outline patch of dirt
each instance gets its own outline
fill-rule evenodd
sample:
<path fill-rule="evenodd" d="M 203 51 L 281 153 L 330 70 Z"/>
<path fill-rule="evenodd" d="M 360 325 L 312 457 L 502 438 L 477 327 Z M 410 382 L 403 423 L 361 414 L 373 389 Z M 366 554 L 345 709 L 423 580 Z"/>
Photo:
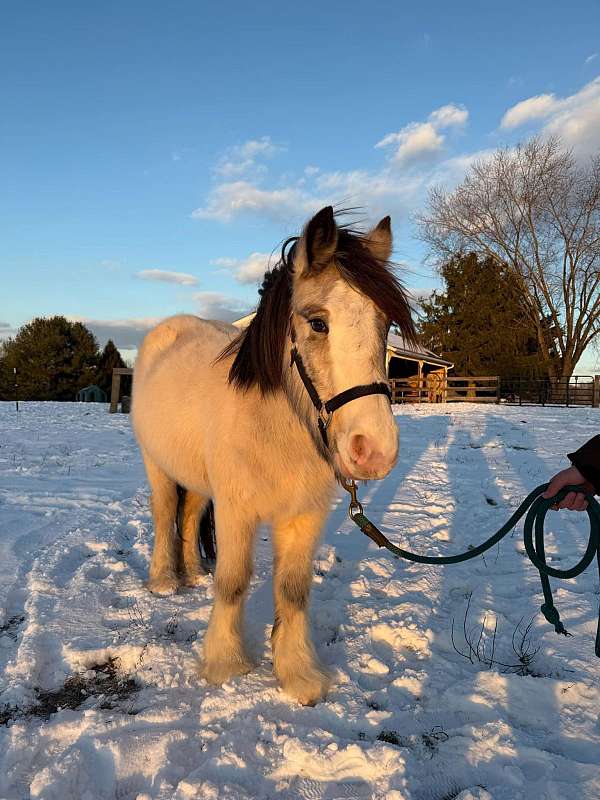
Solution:
<path fill-rule="evenodd" d="M 377 735 L 376 739 L 396 746 L 419 750 L 432 758 L 437 751 L 439 744 L 448 740 L 449 736 L 440 726 L 436 726 L 431 731 L 416 735 L 403 736 L 392 730 L 383 730 Z"/>
<path fill-rule="evenodd" d="M 28 708 L 22 708 L 6 706 L 0 710 L 0 725 L 5 725 L 13 719 L 31 716 L 47 719 L 53 714 L 65 709 L 75 710 L 90 698 L 98 698 L 97 707 L 101 709 L 111 709 L 138 691 L 140 687 L 135 679 L 119 671 L 119 659 L 113 657 L 104 663 L 95 665 L 83 672 L 70 676 L 60 688 L 53 690 L 38 690 L 37 702 Z"/>
<path fill-rule="evenodd" d="M 25 616 L 20 614 L 11 617 L 5 622 L 0 626 L 0 635 L 6 634 L 14 639 L 18 638 L 16 632 L 18 628 L 25 620 Z"/>

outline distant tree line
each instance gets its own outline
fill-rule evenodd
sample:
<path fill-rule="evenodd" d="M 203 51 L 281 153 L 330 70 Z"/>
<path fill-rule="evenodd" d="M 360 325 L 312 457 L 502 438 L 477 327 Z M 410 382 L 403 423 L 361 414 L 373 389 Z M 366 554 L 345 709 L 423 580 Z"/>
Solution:
<path fill-rule="evenodd" d="M 55 400 L 64 401 L 75 400 L 78 390 L 94 383 L 108 393 L 110 389 L 113 368 L 127 366 L 113 341 L 109 340 L 101 351 L 95 337 L 85 325 L 79 322 L 71 322 L 61 315 L 47 318 L 39 317 L 21 327 L 14 337 L 0 343 L 0 400 L 11 400 L 15 398 L 15 368 L 17 369 L 18 397 L 23 400 Z"/>

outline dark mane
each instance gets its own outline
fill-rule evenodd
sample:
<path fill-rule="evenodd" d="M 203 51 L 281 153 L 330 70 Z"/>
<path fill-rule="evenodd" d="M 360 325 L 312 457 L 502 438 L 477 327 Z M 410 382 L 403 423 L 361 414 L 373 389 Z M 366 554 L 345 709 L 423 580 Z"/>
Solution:
<path fill-rule="evenodd" d="M 218 356 L 218 361 L 235 354 L 235 358 L 229 373 L 229 382 L 240 388 L 245 389 L 257 384 L 263 393 L 272 392 L 281 386 L 283 357 L 285 342 L 291 311 L 291 286 L 293 267 L 293 255 L 297 237 L 292 237 L 283 244 L 280 260 L 276 266 L 265 274 L 259 293 L 261 298 L 254 317 L 246 329 L 233 339 Z"/>
<path fill-rule="evenodd" d="M 231 355 L 236 355 L 229 373 L 229 382 L 244 390 L 256 384 L 263 393 L 273 392 L 282 385 L 283 355 L 291 312 L 292 280 L 295 247 L 299 237 L 292 237 L 283 244 L 280 262 L 266 274 L 259 292 L 261 298 L 254 317 L 248 327 L 230 342 L 218 356 L 219 361 Z M 402 285 L 391 263 L 375 257 L 365 243 L 365 235 L 344 225 L 338 227 L 338 241 L 335 256 L 336 266 L 344 279 L 376 304 L 386 316 L 390 324 L 395 324 L 407 342 L 415 342 L 415 331 L 408 302 Z"/>

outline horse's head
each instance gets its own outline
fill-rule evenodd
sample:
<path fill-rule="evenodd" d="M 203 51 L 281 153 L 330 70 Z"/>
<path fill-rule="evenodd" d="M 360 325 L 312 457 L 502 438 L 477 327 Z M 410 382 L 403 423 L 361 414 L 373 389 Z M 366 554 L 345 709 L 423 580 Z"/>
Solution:
<path fill-rule="evenodd" d="M 386 342 L 390 324 L 395 323 L 410 337 L 414 336 L 409 307 L 401 287 L 389 266 L 392 243 L 390 218 L 386 217 L 368 234 L 359 234 L 337 224 L 331 207 L 326 207 L 310 220 L 294 249 L 291 306 L 291 337 L 307 376 L 324 402 L 354 387 L 387 385 L 386 362 Z M 337 472 L 346 477 L 360 479 L 384 477 L 394 465 L 398 450 L 398 436 L 388 397 L 381 393 L 371 393 L 346 402 L 332 413 L 327 429 L 327 438 Z"/>
<path fill-rule="evenodd" d="M 386 341 L 390 324 L 395 323 L 409 340 L 415 336 L 409 307 L 401 286 L 389 264 L 392 242 L 390 219 L 386 216 L 370 233 L 363 234 L 337 224 L 332 207 L 326 207 L 311 219 L 290 250 L 285 247 L 280 264 L 265 276 L 257 312 L 249 327 L 225 349 L 222 356 L 236 354 L 230 372 L 230 380 L 243 390 L 255 385 L 265 394 L 283 388 L 300 415 L 305 419 L 321 452 L 331 461 L 338 475 L 357 479 L 382 478 L 391 470 L 397 457 L 398 437 L 388 397 L 384 394 L 386 382 Z M 344 395 L 332 414 L 322 409 L 321 420 L 327 427 L 322 439 L 318 432 L 316 406 L 354 388 L 366 386 L 373 391 Z"/>

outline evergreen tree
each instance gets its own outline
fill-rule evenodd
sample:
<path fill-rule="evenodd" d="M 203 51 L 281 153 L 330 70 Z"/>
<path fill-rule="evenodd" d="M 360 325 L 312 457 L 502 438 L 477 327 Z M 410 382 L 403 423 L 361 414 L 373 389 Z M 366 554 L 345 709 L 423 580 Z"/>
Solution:
<path fill-rule="evenodd" d="M 127 366 L 120 353 L 113 341 L 109 339 L 104 348 L 99 360 L 95 383 L 106 392 L 110 394 L 112 379 L 113 368 L 124 368 Z"/>
<path fill-rule="evenodd" d="M 47 318 L 36 318 L 20 328 L 15 337 L 4 342 L 0 359 L 0 399 L 14 399 L 14 369 L 16 366 L 20 400 L 74 400 L 79 389 L 94 382 L 98 363 L 98 344 L 94 336 L 82 323 L 68 321 L 63 315 Z"/>
<path fill-rule="evenodd" d="M 505 377 L 523 375 L 536 376 L 544 372 L 548 360 L 539 353 L 535 326 L 531 320 L 530 311 L 526 305 L 510 271 L 506 266 L 491 258 L 480 259 L 475 253 L 457 255 L 441 266 L 440 272 L 445 284 L 444 291 L 434 293 L 429 300 L 421 302 L 422 317 L 420 328 L 423 343 L 455 364 L 455 372 L 459 375 L 499 375 Z"/>

